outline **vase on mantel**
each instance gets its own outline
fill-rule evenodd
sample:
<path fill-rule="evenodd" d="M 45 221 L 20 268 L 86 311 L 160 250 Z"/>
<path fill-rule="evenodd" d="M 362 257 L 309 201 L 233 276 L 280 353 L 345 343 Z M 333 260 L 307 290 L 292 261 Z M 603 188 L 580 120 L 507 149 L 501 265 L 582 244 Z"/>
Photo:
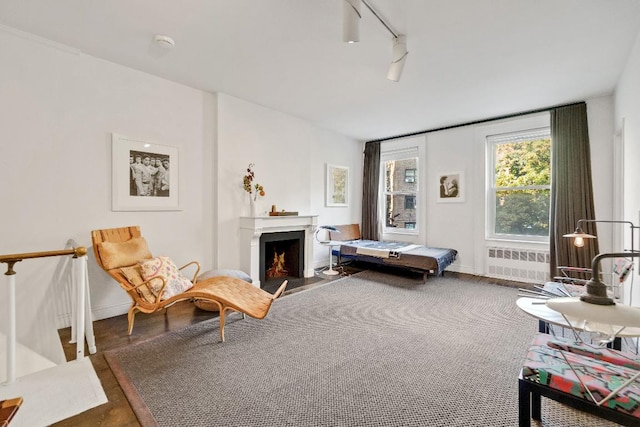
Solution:
<path fill-rule="evenodd" d="M 252 217 L 256 217 L 257 215 L 257 211 L 256 202 L 253 198 L 251 194 L 250 194 L 249 200 L 250 198 L 250 211 L 249 216 Z"/>

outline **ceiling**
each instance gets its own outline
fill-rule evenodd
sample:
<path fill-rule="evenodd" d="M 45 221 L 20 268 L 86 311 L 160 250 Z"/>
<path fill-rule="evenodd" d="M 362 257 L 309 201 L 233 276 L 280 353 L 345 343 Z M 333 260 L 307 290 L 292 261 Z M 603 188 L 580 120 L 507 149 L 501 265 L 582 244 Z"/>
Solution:
<path fill-rule="evenodd" d="M 399 83 L 385 79 L 391 59 L 392 35 L 368 9 L 363 6 L 359 44 L 342 43 L 342 0 L 182 0 L 178 1 L 136 0 L 0 0 L 0 24 L 50 39 L 78 49 L 82 52 L 206 91 L 221 92 L 299 117 L 358 140 L 379 139 L 574 102 L 612 93 L 640 28 L 640 0 L 367 0 L 398 34 L 406 34 L 409 54 Z M 155 34 L 170 35 L 177 43 L 172 50 L 163 49 L 152 42 Z"/>

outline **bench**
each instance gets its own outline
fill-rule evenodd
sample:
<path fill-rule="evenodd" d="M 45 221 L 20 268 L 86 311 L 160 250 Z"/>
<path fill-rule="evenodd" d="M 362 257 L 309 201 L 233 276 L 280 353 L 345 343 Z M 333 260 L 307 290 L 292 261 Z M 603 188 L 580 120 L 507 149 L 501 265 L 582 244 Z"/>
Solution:
<path fill-rule="evenodd" d="M 640 374 L 640 360 L 637 355 L 603 347 L 596 347 L 583 343 L 539 333 L 535 337 L 528 351 L 519 378 L 519 427 L 529 427 L 532 419 L 541 421 L 541 396 L 545 397 L 625 426 L 640 426 L 640 383 L 636 379 Z M 626 381 L 631 381 L 628 385 L 621 387 Z M 588 391 L 584 385 L 588 384 Z"/>

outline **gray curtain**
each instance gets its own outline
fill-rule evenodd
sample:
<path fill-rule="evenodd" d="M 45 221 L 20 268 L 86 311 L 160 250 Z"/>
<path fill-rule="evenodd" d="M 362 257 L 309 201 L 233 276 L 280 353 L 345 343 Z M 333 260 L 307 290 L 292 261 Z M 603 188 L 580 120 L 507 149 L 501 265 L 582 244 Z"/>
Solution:
<path fill-rule="evenodd" d="M 596 219 L 593 198 L 589 137 L 587 123 L 587 110 L 585 102 L 551 110 L 552 168 L 551 202 L 550 213 L 550 277 L 557 276 L 557 266 L 590 267 L 592 259 L 599 252 L 597 239 L 585 239 L 585 247 L 579 248 L 573 247 L 573 239 L 561 237 L 574 231 L 579 219 Z M 595 223 L 586 223 L 582 228 L 585 233 L 596 235 Z"/>
<path fill-rule="evenodd" d="M 367 142 L 365 145 L 364 155 L 363 186 L 362 211 L 361 234 L 363 239 L 374 240 L 379 240 L 378 205 L 378 196 L 380 173 L 380 142 Z"/>

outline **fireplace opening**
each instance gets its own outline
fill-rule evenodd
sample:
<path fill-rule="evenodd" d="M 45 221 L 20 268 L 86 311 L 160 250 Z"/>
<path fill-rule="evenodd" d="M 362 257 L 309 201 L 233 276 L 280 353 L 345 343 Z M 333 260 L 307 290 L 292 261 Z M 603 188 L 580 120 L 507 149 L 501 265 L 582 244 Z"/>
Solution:
<path fill-rule="evenodd" d="M 271 288 L 275 282 L 280 283 L 284 280 L 303 277 L 304 273 L 303 269 L 304 259 L 304 231 L 293 231 L 289 232 L 265 233 L 260 236 L 260 280 L 262 288 Z"/>

